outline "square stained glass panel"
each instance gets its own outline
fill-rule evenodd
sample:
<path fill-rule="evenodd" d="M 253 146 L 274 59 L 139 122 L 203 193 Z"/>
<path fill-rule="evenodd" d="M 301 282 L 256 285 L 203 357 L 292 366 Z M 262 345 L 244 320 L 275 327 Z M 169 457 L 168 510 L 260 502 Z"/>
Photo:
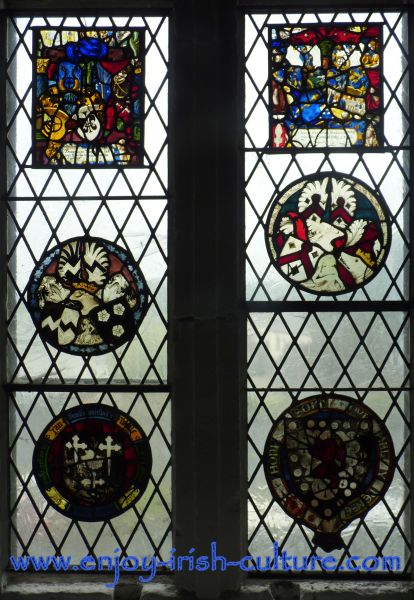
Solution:
<path fill-rule="evenodd" d="M 103 166 L 108 165 L 141 166 L 143 157 L 144 78 L 144 28 L 124 29 L 69 29 L 35 28 L 33 32 L 34 66 L 33 166 L 57 165 L 62 166 Z"/>
<path fill-rule="evenodd" d="M 270 146 L 275 149 L 296 147 L 300 148 L 325 147 L 377 147 L 382 145 L 383 110 L 382 89 L 382 26 L 377 24 L 357 25 L 334 25 L 313 26 L 269 26 Z"/>

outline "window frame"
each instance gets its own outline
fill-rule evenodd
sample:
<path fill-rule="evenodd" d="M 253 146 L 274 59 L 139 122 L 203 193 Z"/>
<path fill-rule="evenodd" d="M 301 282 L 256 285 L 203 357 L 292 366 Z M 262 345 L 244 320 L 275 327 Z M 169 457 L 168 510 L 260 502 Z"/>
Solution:
<path fill-rule="evenodd" d="M 169 248 L 169 335 L 168 366 L 172 391 L 173 473 L 173 540 L 177 555 L 184 555 L 194 546 L 197 555 L 208 554 L 211 540 L 217 541 L 218 552 L 236 560 L 245 555 L 247 547 L 247 491 L 246 326 L 249 304 L 245 300 L 244 184 L 243 170 L 244 108 L 242 100 L 244 87 L 244 12 L 251 10 L 267 12 L 285 7 L 286 1 L 238 0 L 201 2 L 196 0 L 121 0 L 114 5 L 113 0 L 92 0 L 86 12 L 82 0 L 60 1 L 58 9 L 51 0 L 38 0 L 35 10 L 29 0 L 9 0 L 1 10 L 0 39 L 5 40 L 6 16 L 11 15 L 97 12 L 117 14 L 127 11 L 149 14 L 161 10 L 170 12 L 170 48 L 169 165 L 171 198 L 168 230 Z M 200 598 L 215 598 L 225 591 L 237 591 L 247 577 L 239 569 L 203 572 L 178 572 L 173 576 L 176 586 L 194 593 Z M 2 385 L 0 391 L 0 476 L 8 482 L 8 406 L 4 355 L 0 363 Z M 410 29 L 414 31 L 413 0 L 364 0 L 356 9 L 377 7 L 408 10 Z M 8 485 L 2 485 L 0 492 L 0 529 L 8 531 Z M 0 202 L 0 262 L 6 257 L 6 202 Z M 5 323 L 6 271 L 0 271 L 0 320 Z M 2 535 L 0 542 L 2 575 L 7 579 L 8 536 Z M 5 46 L 0 45 L 0 97 L 5 98 Z M 0 168 L 6 169 L 5 128 L 0 127 Z M 411 260 L 410 299 L 406 307 L 414 318 L 414 266 Z M 51 575 L 48 580 L 55 582 L 57 576 L 63 592 L 68 581 L 66 575 Z M 317 0 L 312 9 L 332 7 L 332 0 Z M 410 183 L 414 184 L 414 153 L 410 155 Z M 293 7 L 306 10 L 308 0 L 295 0 Z M 5 347 L 5 327 L 0 327 L 0 346 Z M 6 196 L 5 177 L 0 182 L 1 198 Z M 335 6 L 349 8 L 349 2 L 335 0 Z M 410 90 L 414 89 L 414 68 L 410 72 Z M 24 584 L 25 574 L 19 574 L 18 581 Z M 414 51 L 414 41 L 410 36 L 410 52 Z M 413 131 L 414 114 L 412 110 L 410 124 Z M 411 536 L 414 540 L 414 522 L 412 518 Z M 414 225 L 411 221 L 411 240 L 414 235 Z M 414 448 L 410 459 L 414 465 Z"/>

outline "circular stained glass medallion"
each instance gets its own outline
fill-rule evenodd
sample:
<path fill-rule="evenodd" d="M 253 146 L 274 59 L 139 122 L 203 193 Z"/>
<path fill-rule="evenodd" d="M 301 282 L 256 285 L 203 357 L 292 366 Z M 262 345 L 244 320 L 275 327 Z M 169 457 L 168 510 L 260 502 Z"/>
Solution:
<path fill-rule="evenodd" d="M 395 457 L 391 438 L 384 424 L 373 411 L 360 402 L 347 397 L 337 395 L 309 397 L 289 407 L 274 423 L 265 444 L 263 461 L 266 478 L 272 495 L 289 516 L 315 531 L 314 543 L 327 551 L 344 547 L 340 533 L 352 520 L 362 517 L 382 499 L 393 477 Z"/>
<path fill-rule="evenodd" d="M 78 406 L 61 413 L 47 426 L 36 443 L 33 459 L 33 471 L 38 485 L 45 498 L 56 510 L 73 519 L 84 521 L 97 521 L 113 518 L 131 507 L 142 495 L 149 481 L 152 463 L 151 451 L 148 439 L 138 423 L 128 415 L 110 406 L 94 404 Z"/>
<path fill-rule="evenodd" d="M 272 204 L 266 226 L 266 244 L 271 261 L 282 276 L 295 286 L 316 294 L 338 294 L 352 291 L 368 282 L 378 273 L 385 261 L 391 241 L 391 229 L 386 204 L 363 183 L 352 177 L 342 174 L 321 173 L 295 181 Z"/>
<path fill-rule="evenodd" d="M 147 304 L 147 288 L 142 274 L 131 255 L 124 249 L 106 240 L 95 238 L 75 238 L 64 242 L 60 245 L 45 252 L 32 274 L 28 285 L 28 305 L 33 320 L 42 339 L 58 349 L 68 353 L 86 355 L 101 354 L 114 349 L 132 339 L 144 315 Z"/>

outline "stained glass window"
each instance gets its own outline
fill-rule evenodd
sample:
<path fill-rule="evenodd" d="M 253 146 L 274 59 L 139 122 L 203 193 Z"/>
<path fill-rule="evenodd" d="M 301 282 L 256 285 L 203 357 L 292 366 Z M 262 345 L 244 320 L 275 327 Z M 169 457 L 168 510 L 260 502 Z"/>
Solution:
<path fill-rule="evenodd" d="M 381 500 L 388 488 L 394 473 L 394 452 L 390 434 L 382 422 L 371 409 L 351 398 L 335 395 L 309 397 L 292 405 L 274 424 L 269 434 L 264 452 L 264 468 L 268 484 L 274 497 L 288 514 L 297 521 L 301 520 L 305 525 L 316 532 L 312 542 L 326 551 L 340 549 L 345 545 L 339 533 L 354 519 L 364 517 L 367 512 Z"/>
<path fill-rule="evenodd" d="M 272 148 L 344 147 L 353 146 L 376 147 L 382 144 L 383 111 L 382 102 L 382 25 L 370 23 L 366 25 L 357 24 L 348 25 L 274 26 L 269 26 L 271 54 L 270 92 L 271 144 Z"/>
<path fill-rule="evenodd" d="M 58 165 L 62 166 L 111 165 L 137 166 L 142 164 L 143 156 L 144 88 L 144 28 L 124 30 L 115 27 L 110 29 L 33 29 L 33 37 L 35 64 L 34 108 L 35 112 L 33 166 Z"/>
<path fill-rule="evenodd" d="M 10 425 L 10 554 L 70 555 L 75 564 L 82 556 L 106 554 L 109 548 L 119 548 L 123 555 L 168 557 L 171 544 L 171 400 L 167 365 L 168 147 L 168 18 L 161 10 L 157 16 L 77 17 L 8 17 L 7 92 L 7 284 L 7 370 Z M 144 123 L 152 133 L 143 138 Z"/>
<path fill-rule="evenodd" d="M 345 561 L 352 556 L 400 556 L 401 571 L 391 573 L 395 578 L 410 570 L 410 357 L 408 301 L 410 294 L 408 261 L 410 252 L 408 206 L 410 172 L 407 15 L 402 12 L 317 12 L 301 12 L 247 13 L 245 23 L 246 62 L 245 71 L 245 169 L 246 261 L 248 441 L 248 524 L 250 556 L 267 556 L 275 540 L 289 554 L 308 557 L 333 555 L 337 559 L 336 577 L 353 568 Z M 315 569 L 325 575 L 319 560 Z"/>

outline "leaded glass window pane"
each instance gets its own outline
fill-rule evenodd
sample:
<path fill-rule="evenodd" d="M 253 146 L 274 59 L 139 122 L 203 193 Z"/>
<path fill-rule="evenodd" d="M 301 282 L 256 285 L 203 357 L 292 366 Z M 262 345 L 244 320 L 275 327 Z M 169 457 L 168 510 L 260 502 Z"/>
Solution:
<path fill-rule="evenodd" d="M 409 232 L 408 43 L 407 14 L 398 12 L 290 12 L 247 14 L 245 18 L 245 148 L 246 296 L 248 312 L 248 420 L 249 502 L 248 509 L 249 553 L 254 556 L 268 556 L 274 540 L 289 553 L 307 557 L 333 555 L 338 561 L 338 576 L 347 568 L 344 561 L 350 556 L 400 556 L 402 573 L 410 569 L 409 479 L 410 465 L 410 325 L 406 302 L 409 298 Z M 315 569 L 324 574 L 319 561 Z"/>
<path fill-rule="evenodd" d="M 10 421 L 11 554 L 70 554 L 76 561 L 87 554 L 104 555 L 109 547 L 120 548 L 122 554 L 167 556 L 171 545 L 171 412 L 167 365 L 167 329 L 168 105 L 168 17 L 160 16 L 13 18 L 8 20 L 7 89 L 7 195 L 8 309 L 7 363 Z M 60 437 L 53 448 L 45 444 L 50 432 L 58 430 L 65 422 L 70 438 Z M 77 431 L 71 431 L 71 419 L 83 414 L 80 419 Z M 60 460 L 65 480 L 55 478 Z M 106 420 L 107 436 L 102 434 L 102 420 Z M 45 463 L 45 453 L 57 460 Z M 56 493 L 49 486 L 54 476 Z M 146 441 L 139 451 L 138 438 Z M 117 424 L 108 424 L 113 414 Z M 144 123 L 150 133 L 143 135 Z"/>
<path fill-rule="evenodd" d="M 345 395 L 331 394 L 308 397 L 285 411 L 274 424 L 269 434 L 263 453 L 265 475 L 273 497 L 289 516 L 315 532 L 311 542 L 326 551 L 343 549 L 344 543 L 340 533 L 356 518 L 365 518 L 367 513 L 381 500 L 387 490 L 394 475 L 395 458 L 393 444 L 388 430 L 374 412 L 365 405 Z"/>
<path fill-rule="evenodd" d="M 408 338 L 409 334 L 408 314 L 394 312 L 305 312 L 294 311 L 282 313 L 251 313 L 248 323 L 248 395 L 249 453 L 248 466 L 249 488 L 249 552 L 253 555 L 267 555 L 275 539 L 289 554 L 335 556 L 341 567 L 348 556 L 395 555 L 401 557 L 401 571 L 409 569 L 409 512 L 410 484 L 409 479 L 410 451 Z M 363 518 L 351 519 L 341 531 L 343 547 L 325 551 L 314 543 L 315 530 L 305 524 L 301 518 L 281 508 L 277 495 L 273 495 L 267 483 L 264 465 L 270 457 L 265 452 L 266 440 L 274 427 L 283 426 L 285 415 L 322 394 L 326 402 L 332 395 L 346 396 L 347 401 L 362 405 L 360 410 L 371 410 L 384 429 L 384 437 L 391 435 L 395 456 L 395 469 L 388 491 L 376 496 L 378 501 Z M 333 510 L 328 499 L 319 499 L 325 510 Z M 319 413 L 315 408 L 313 420 L 328 422 Z M 316 486 L 322 479 L 314 474 L 309 480 Z M 325 434 L 325 439 L 335 442 L 336 436 Z M 340 415 L 344 425 L 348 418 L 338 412 L 337 423 Z M 352 493 L 350 504 L 356 501 L 358 493 Z M 313 509 L 309 495 L 309 504 L 305 501 L 306 508 Z M 283 443 L 290 443 L 291 438 L 287 435 Z M 330 476 L 343 472 L 334 470 Z"/>
<path fill-rule="evenodd" d="M 89 554 L 97 556 L 107 555 L 110 549 L 120 548 L 124 553 L 137 556 L 156 555 L 168 557 L 171 546 L 171 439 L 170 397 L 168 393 L 151 392 L 142 394 L 132 392 L 124 393 L 84 392 L 70 393 L 63 390 L 59 392 L 15 391 L 10 396 L 10 496 L 12 554 L 53 555 L 58 552 L 64 556 L 72 556 L 73 564 Z M 127 510 L 112 518 L 95 521 L 72 519 L 55 510 L 51 502 L 47 502 L 36 481 L 31 464 L 37 441 L 41 440 L 43 429 L 63 413 L 81 407 L 95 406 L 97 402 L 103 408 L 121 411 L 140 426 L 148 438 L 152 452 L 153 460 L 149 481 L 142 496 Z"/>

